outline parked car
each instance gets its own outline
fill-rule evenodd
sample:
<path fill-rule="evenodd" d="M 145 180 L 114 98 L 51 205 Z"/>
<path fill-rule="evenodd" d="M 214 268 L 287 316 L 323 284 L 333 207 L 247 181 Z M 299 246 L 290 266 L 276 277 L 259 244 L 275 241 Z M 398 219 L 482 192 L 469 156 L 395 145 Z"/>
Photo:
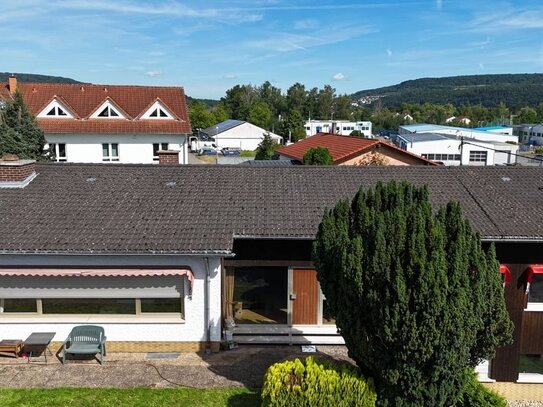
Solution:
<path fill-rule="evenodd" d="M 205 146 L 198 151 L 198 155 L 217 155 L 221 153 L 221 149 L 218 147 L 209 146 Z"/>
<path fill-rule="evenodd" d="M 225 156 L 240 156 L 241 154 L 241 150 L 236 148 L 223 148 L 222 150 L 222 154 Z"/>

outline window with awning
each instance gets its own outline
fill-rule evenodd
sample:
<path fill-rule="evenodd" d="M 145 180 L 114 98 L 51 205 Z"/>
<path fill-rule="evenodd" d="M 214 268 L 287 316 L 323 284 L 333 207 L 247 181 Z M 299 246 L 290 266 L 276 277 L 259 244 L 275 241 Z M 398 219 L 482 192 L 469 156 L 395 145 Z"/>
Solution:
<path fill-rule="evenodd" d="M 85 314 L 136 315 L 148 313 L 182 313 L 185 294 L 191 295 L 194 276 L 189 266 L 172 269 L 118 269 L 56 268 L 0 268 L 0 276 L 2 283 L 0 287 L 0 313 L 23 313 L 64 315 Z"/>
<path fill-rule="evenodd" d="M 537 264 L 535 265 L 530 265 L 527 270 L 527 281 L 528 303 L 535 303 L 539 305 L 543 306 L 543 264 Z"/>

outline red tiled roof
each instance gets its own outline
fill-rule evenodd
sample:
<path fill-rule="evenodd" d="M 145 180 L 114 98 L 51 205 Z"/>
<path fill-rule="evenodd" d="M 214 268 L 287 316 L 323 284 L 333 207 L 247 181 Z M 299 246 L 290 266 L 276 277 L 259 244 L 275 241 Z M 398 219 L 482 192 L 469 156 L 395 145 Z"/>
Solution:
<path fill-rule="evenodd" d="M 99 134 L 110 133 L 114 134 L 123 133 L 169 134 L 187 133 L 191 131 L 189 126 L 188 130 L 186 123 L 172 120 L 135 120 L 113 119 L 92 119 L 86 120 L 64 119 L 38 119 L 38 123 L 41 129 L 46 133 L 64 134 L 65 133 L 95 133 Z"/>
<path fill-rule="evenodd" d="M 377 140 L 323 133 L 319 133 L 315 135 L 297 142 L 291 145 L 280 148 L 277 153 L 302 161 L 303 161 L 303 156 L 310 148 L 321 147 L 326 147 L 329 151 L 335 163 L 352 155 L 356 155 L 373 146 L 380 144 Z"/>
<path fill-rule="evenodd" d="M 279 154 L 298 160 L 303 161 L 304 154 L 311 148 L 318 147 L 324 147 L 328 149 L 332 157 L 334 164 L 339 164 L 355 157 L 378 146 L 386 148 L 419 160 L 421 165 L 436 165 L 433 162 L 389 144 L 376 140 L 350 136 L 346 136 L 327 133 L 319 133 L 291 145 L 283 147 L 278 150 Z"/>
<path fill-rule="evenodd" d="M 40 126 L 47 133 L 88 132 L 105 133 L 109 132 L 176 133 L 190 133 L 191 129 L 183 87 L 131 86 L 113 85 L 76 84 L 24 83 L 18 82 L 17 89 L 22 93 L 23 97 L 31 112 L 36 116 L 53 98 L 58 97 L 60 102 L 66 104 L 80 119 L 39 119 Z M 177 117 L 173 120 L 148 120 L 144 123 L 134 119 L 141 115 L 157 98 Z M 108 120 L 102 119 L 88 119 L 89 116 L 108 98 L 129 116 L 129 120 L 123 119 Z M 0 90 L 0 96 L 9 97 L 8 87 L 4 83 Z"/>

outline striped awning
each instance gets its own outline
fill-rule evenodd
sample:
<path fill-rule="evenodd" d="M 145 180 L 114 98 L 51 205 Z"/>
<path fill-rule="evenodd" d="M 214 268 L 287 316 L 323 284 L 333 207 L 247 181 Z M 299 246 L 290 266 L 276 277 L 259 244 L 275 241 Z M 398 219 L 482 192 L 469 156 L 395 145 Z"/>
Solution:
<path fill-rule="evenodd" d="M 146 277 L 169 276 L 186 276 L 191 286 L 194 280 L 194 275 L 190 267 L 186 266 L 182 266 L 177 268 L 147 268 L 143 269 L 121 268 L 109 268 L 105 269 L 97 268 L 14 268 L 0 268 L 0 277 L 85 277 Z"/>

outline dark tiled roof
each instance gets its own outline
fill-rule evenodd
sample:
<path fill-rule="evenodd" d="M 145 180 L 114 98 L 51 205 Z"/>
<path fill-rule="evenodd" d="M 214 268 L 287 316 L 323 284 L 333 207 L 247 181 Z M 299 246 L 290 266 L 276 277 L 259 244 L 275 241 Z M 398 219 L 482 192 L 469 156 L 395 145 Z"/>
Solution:
<path fill-rule="evenodd" d="M 233 236 L 287 238 L 309 238 L 314 237 L 325 207 L 332 207 L 339 198 L 352 197 L 360 186 L 370 186 L 381 180 L 408 180 L 417 185 L 428 184 L 433 205 L 441 205 L 450 200 L 460 201 L 466 214 L 483 237 L 490 239 L 518 239 L 543 240 L 543 213 L 538 209 L 543 199 L 543 168 L 535 167 L 437 167 L 415 166 L 389 167 L 309 166 L 269 167 L 237 166 L 199 166 L 38 164 L 38 175 L 24 190 L 0 189 L 0 251 L 7 252 L 140 253 L 183 253 L 226 252 L 232 250 Z"/>
<path fill-rule="evenodd" d="M 76 119 L 65 118 L 61 119 L 38 118 L 38 123 L 46 133 L 86 132 L 107 133 L 124 132 L 153 133 L 163 125 L 164 129 L 159 133 L 192 133 L 188 115 L 185 95 L 183 87 L 141 86 L 78 84 L 40 83 L 29 83 L 19 82 L 16 87 L 21 93 L 31 113 L 37 116 L 54 98 L 58 98 L 67 108 L 75 114 Z M 89 118 L 95 110 L 103 104 L 106 100 L 110 100 L 124 112 L 128 115 L 128 119 L 105 120 Z M 138 120 L 139 116 L 143 114 L 157 99 L 161 102 L 175 115 L 175 119 L 169 120 Z M 10 98 L 7 87 L 4 83 L 0 88 L 0 98 Z"/>

